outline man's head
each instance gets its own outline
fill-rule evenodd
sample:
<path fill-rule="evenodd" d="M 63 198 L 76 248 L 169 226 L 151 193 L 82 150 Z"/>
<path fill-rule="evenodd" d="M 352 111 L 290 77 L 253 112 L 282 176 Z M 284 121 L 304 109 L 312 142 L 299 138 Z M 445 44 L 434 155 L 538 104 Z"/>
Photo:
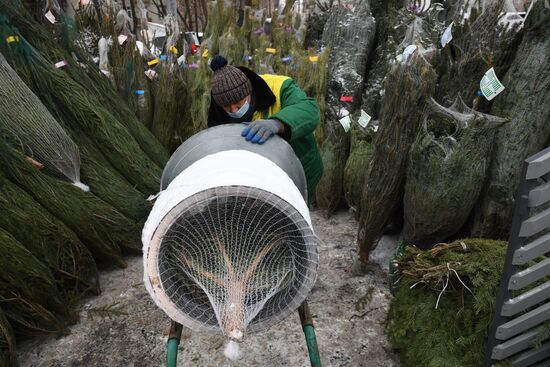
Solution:
<path fill-rule="evenodd" d="M 212 97 L 215 103 L 224 109 L 224 111 L 234 118 L 239 118 L 246 114 L 250 109 L 252 90 L 252 85 L 250 81 L 242 71 L 235 67 L 228 64 L 226 59 L 222 56 L 217 55 L 212 59 L 210 66 L 214 73 L 212 80 Z"/>

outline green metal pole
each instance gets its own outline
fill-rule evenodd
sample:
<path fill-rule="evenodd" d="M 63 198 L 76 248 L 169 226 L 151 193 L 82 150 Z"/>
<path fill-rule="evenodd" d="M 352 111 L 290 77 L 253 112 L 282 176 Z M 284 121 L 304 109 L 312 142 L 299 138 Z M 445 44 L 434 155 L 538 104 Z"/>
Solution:
<path fill-rule="evenodd" d="M 182 329 L 182 325 L 173 321 L 172 321 L 169 335 L 167 344 L 166 365 L 168 367 L 177 367 L 177 359 L 178 347 L 181 339 Z"/>
<path fill-rule="evenodd" d="M 321 361 L 318 346 L 316 339 L 315 330 L 313 323 L 312 317 L 310 311 L 307 301 L 304 301 L 302 305 L 298 309 L 302 326 L 304 332 L 311 365 L 313 367 L 321 367 Z"/>

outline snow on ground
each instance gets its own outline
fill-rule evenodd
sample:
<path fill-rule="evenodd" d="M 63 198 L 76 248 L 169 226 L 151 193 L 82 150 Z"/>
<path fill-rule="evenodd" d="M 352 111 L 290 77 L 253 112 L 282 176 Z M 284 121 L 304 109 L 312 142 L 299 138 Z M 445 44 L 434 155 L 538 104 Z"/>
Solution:
<path fill-rule="evenodd" d="M 350 213 L 341 211 L 326 221 L 318 211 L 313 211 L 312 216 L 314 227 L 319 239 L 320 260 L 317 283 L 308 299 L 313 314 L 323 366 L 334 367 L 378 366 L 391 367 L 400 365 L 387 340 L 384 332 L 386 316 L 391 297 L 388 287 L 387 274 L 388 260 L 394 252 L 397 236 L 385 237 L 372 255 L 373 260 L 384 268 L 373 266 L 372 272 L 362 277 L 354 276 L 350 270 L 356 251 L 357 224 Z M 22 367 L 90 367 L 116 366 L 139 367 L 164 366 L 169 319 L 153 303 L 142 282 L 142 259 L 138 257 L 128 258 L 128 268 L 101 272 L 102 292 L 100 296 L 88 299 L 83 305 L 80 323 L 71 327 L 71 334 L 60 338 L 39 338 L 18 342 L 18 359 Z M 178 356 L 178 366 L 309 366 L 307 351 L 297 312 L 271 329 L 246 336 L 241 346 L 242 359 L 230 363 L 223 355 L 225 341 L 223 336 L 184 330 Z"/>

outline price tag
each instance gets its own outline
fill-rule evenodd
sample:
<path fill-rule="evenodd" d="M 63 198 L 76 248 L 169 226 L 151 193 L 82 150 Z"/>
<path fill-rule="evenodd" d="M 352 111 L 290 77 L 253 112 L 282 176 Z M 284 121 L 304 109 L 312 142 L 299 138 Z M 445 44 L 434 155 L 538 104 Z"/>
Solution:
<path fill-rule="evenodd" d="M 61 60 L 63 61 L 60 61 L 54 64 L 54 65 L 56 68 L 60 68 L 65 66 L 69 64 L 68 63 L 66 60 Z"/>
<path fill-rule="evenodd" d="M 452 29 L 454 22 L 451 22 L 451 23 L 446 29 L 442 35 L 441 38 L 441 44 L 443 48 L 449 43 L 452 41 L 453 37 L 452 33 Z"/>
<path fill-rule="evenodd" d="M 499 80 L 495 73 L 494 68 L 489 69 L 483 77 L 480 82 L 480 89 L 483 95 L 486 99 L 490 101 L 503 91 L 505 88 Z"/>
<path fill-rule="evenodd" d="M 350 129 L 351 123 L 351 119 L 349 115 L 347 115 L 340 119 L 339 121 L 343 128 L 344 128 L 345 132 L 348 132 Z"/>
<path fill-rule="evenodd" d="M 19 37 L 16 35 L 12 35 L 14 36 L 8 36 L 6 39 L 7 43 L 19 42 Z"/>
<path fill-rule="evenodd" d="M 265 50 L 267 53 L 274 54 L 276 53 L 276 49 L 274 48 L 266 48 Z"/>
<path fill-rule="evenodd" d="M 55 17 L 51 11 L 50 9 L 45 15 L 46 19 L 48 19 L 53 25 L 56 21 L 56 18 Z"/>
<path fill-rule="evenodd" d="M 309 61 L 312 62 L 318 62 L 318 56 L 309 56 Z"/>
<path fill-rule="evenodd" d="M 364 128 L 366 128 L 371 119 L 371 116 L 367 114 L 364 110 L 361 110 L 361 115 L 358 121 L 359 125 Z"/>
<path fill-rule="evenodd" d="M 118 36 L 118 41 L 120 46 L 121 45 L 125 43 L 128 38 L 128 36 L 124 35 L 123 36 L 122 34 Z"/>

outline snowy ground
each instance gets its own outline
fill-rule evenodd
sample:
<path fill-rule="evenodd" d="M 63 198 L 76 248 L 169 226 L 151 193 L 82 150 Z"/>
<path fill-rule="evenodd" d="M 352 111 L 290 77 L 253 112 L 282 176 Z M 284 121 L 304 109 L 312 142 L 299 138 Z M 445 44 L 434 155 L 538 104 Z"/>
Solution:
<path fill-rule="evenodd" d="M 315 231 L 319 238 L 320 263 L 317 283 L 308 301 L 313 314 L 323 365 L 328 367 L 383 366 L 401 366 L 387 341 L 384 331 L 386 316 L 391 296 L 387 284 L 387 270 L 389 258 L 394 250 L 397 237 L 384 237 L 372 257 L 382 268 L 375 266 L 370 274 L 362 277 L 354 276 L 350 270 L 355 254 L 357 224 L 348 212 L 340 212 L 327 221 L 316 210 L 312 215 Z M 142 282 L 142 261 L 140 257 L 128 258 L 128 269 L 108 271 L 101 274 L 102 294 L 85 302 L 81 314 L 81 322 L 72 327 L 70 335 L 59 338 L 37 339 L 21 341 L 18 346 L 18 359 L 22 367 L 129 366 L 164 366 L 167 336 L 170 321 L 153 303 Z M 224 340 L 221 336 L 184 330 L 179 351 L 178 366 L 309 366 L 309 361 L 297 311 L 285 321 L 269 330 L 247 336 L 242 346 L 242 358 L 236 362 L 228 362 L 223 356 Z"/>

